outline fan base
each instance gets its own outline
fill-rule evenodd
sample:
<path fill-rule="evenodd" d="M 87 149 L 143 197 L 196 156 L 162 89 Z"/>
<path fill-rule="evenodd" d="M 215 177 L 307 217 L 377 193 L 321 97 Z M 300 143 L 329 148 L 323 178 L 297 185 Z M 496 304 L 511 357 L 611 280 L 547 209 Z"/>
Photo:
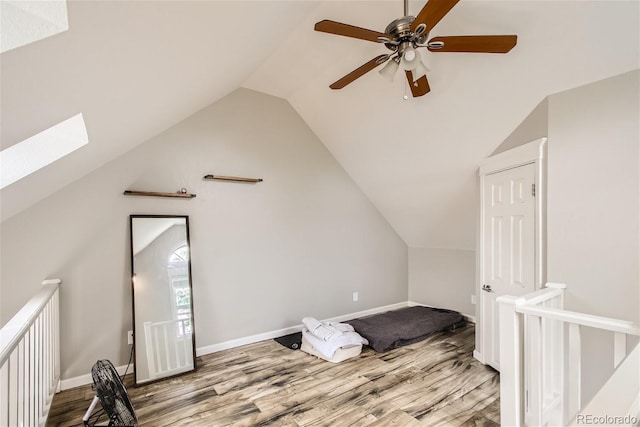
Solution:
<path fill-rule="evenodd" d="M 392 21 L 386 28 L 384 33 L 393 35 L 396 42 L 400 42 L 411 41 L 418 44 L 423 44 L 427 39 L 428 35 L 426 32 L 417 37 L 411 30 L 411 25 L 416 18 L 413 16 L 405 16 Z M 385 46 L 391 50 L 397 50 L 397 44 L 391 44 L 385 43 Z"/>

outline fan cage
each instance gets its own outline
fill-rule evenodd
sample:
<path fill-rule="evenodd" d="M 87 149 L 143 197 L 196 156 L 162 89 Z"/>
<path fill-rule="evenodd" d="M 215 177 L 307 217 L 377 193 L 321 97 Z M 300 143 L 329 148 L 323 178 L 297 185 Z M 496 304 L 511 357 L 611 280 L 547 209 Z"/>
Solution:
<path fill-rule="evenodd" d="M 87 412 L 87 416 L 83 419 L 85 426 L 96 426 L 104 413 L 109 419 L 108 426 L 116 426 L 137 427 L 138 423 L 135 412 L 126 389 L 113 364 L 108 360 L 99 360 L 94 365 L 91 371 L 96 393 L 96 397 Z M 97 404 L 96 399 L 98 399 L 101 405 L 103 410 L 93 413 L 93 409 Z"/>

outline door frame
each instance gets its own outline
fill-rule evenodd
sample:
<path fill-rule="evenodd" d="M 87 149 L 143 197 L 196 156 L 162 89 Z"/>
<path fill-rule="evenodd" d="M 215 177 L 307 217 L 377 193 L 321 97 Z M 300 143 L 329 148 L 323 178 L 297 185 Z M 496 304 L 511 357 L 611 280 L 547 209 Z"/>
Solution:
<path fill-rule="evenodd" d="M 534 289 L 540 289 L 546 281 L 546 202 L 547 138 L 544 137 L 487 158 L 481 164 L 478 172 L 480 189 L 478 235 L 476 251 L 476 303 L 476 347 L 472 355 L 483 364 L 487 364 L 484 355 L 488 344 L 488 333 L 485 333 L 483 324 L 484 306 L 482 302 L 483 294 L 482 288 L 485 272 L 484 264 L 485 260 L 484 247 L 485 240 L 484 223 L 485 218 L 483 202 L 485 197 L 484 185 L 486 176 L 495 173 L 529 164 L 535 164 L 535 176 L 534 180 L 536 191 L 535 199 L 534 238 L 535 245 L 534 254 Z"/>

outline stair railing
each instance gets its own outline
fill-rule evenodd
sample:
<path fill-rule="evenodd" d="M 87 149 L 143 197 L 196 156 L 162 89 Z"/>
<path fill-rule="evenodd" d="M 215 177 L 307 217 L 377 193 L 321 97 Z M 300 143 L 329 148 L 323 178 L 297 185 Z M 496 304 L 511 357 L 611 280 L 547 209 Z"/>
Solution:
<path fill-rule="evenodd" d="M 502 296 L 496 300 L 499 304 L 501 393 L 501 424 L 512 426 L 528 426 L 565 425 L 577 415 L 584 406 L 582 399 L 581 338 L 581 327 L 588 327 L 613 332 L 614 339 L 612 368 L 616 369 L 627 356 L 627 340 L 629 336 L 640 336 L 640 329 L 633 322 L 564 310 L 564 294 L 566 284 L 547 283 L 545 288 L 522 297 Z M 636 398 L 640 396 L 636 386 Z M 638 414 L 623 414 L 633 416 Z"/>
<path fill-rule="evenodd" d="M 47 418 L 54 394 L 59 390 L 60 378 L 59 310 L 59 291 L 60 279 L 44 280 L 42 288 L 25 305 L 0 331 L 0 426 L 44 426 Z"/>

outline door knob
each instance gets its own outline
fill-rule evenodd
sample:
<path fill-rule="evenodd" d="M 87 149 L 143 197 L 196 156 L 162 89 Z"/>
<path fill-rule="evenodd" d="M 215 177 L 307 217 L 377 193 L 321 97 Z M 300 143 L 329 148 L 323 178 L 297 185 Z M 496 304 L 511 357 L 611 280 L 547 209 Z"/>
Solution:
<path fill-rule="evenodd" d="M 492 290 L 490 285 L 488 285 L 484 284 L 482 288 L 482 290 L 486 291 L 487 292 L 493 292 L 493 290 Z"/>

